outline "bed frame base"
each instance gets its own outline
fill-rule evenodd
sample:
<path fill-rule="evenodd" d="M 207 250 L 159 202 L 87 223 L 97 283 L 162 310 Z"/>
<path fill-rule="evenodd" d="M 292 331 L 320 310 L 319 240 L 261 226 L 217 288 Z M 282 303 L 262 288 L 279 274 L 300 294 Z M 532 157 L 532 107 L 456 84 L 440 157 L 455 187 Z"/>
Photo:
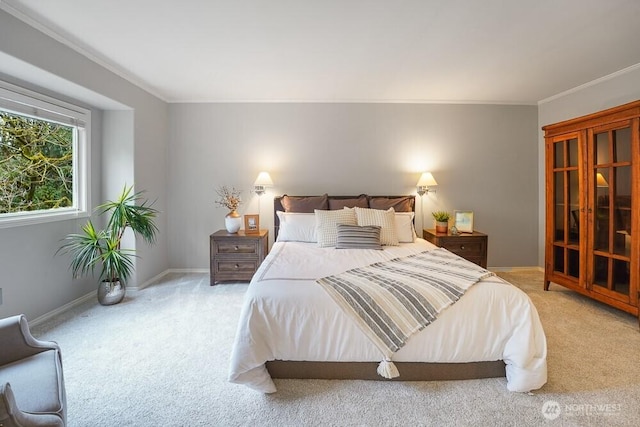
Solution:
<path fill-rule="evenodd" d="M 277 360 L 266 362 L 266 367 L 272 378 L 291 379 L 336 379 L 389 380 L 377 374 L 378 362 L 323 362 L 301 361 L 283 361 Z M 500 361 L 459 363 L 432 363 L 410 362 L 394 362 L 401 376 L 391 380 L 404 381 L 419 381 L 458 380 L 488 378 L 505 377 L 505 362 Z"/>

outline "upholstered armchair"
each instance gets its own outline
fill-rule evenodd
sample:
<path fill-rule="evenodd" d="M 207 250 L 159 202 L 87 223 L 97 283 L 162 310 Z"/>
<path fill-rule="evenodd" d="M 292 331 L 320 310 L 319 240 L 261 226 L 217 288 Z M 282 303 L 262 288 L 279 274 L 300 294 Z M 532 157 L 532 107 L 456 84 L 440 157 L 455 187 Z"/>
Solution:
<path fill-rule="evenodd" d="M 0 320 L 0 427 L 25 427 L 36 426 L 41 427 L 66 426 L 66 399 L 60 350 L 56 343 L 37 340 L 31 335 L 26 318 L 22 314 Z"/>

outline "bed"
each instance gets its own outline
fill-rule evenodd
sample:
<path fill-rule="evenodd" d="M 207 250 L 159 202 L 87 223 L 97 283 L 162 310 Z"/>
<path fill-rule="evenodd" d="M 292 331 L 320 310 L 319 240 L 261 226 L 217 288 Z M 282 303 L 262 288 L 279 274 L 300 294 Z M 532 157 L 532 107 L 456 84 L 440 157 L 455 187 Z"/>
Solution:
<path fill-rule="evenodd" d="M 276 392 L 273 378 L 370 379 L 385 380 L 379 371 L 385 359 L 398 369 L 392 380 L 441 380 L 497 377 L 506 376 L 508 391 L 526 392 L 540 388 L 547 381 L 546 340 L 536 309 L 525 293 L 495 275 L 487 275 L 471 286 L 457 301 L 441 311 L 433 322 L 414 334 L 389 359 L 357 323 L 320 284 L 323 278 L 340 277 L 344 272 L 443 251 L 415 235 L 413 224 L 415 200 L 413 196 L 305 196 L 291 197 L 286 195 L 274 199 L 274 226 L 275 242 L 270 252 L 250 282 L 244 301 L 231 356 L 229 380 L 264 393 Z M 325 241 L 321 219 L 347 210 L 379 214 L 388 219 L 394 216 L 395 244 L 382 245 L 382 250 L 346 247 L 338 249 L 333 241 Z"/>

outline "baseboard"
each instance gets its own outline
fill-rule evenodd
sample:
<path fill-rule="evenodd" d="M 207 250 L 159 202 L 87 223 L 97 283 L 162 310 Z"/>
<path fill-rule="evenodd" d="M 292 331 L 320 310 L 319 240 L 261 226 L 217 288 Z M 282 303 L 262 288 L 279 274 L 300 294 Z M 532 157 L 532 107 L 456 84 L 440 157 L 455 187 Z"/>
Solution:
<path fill-rule="evenodd" d="M 169 274 L 175 273 L 182 274 L 208 274 L 210 269 L 167 269 L 159 274 L 141 284 L 141 285 L 134 287 L 127 287 L 127 290 L 135 291 L 139 291 L 157 282 L 164 277 Z"/>
<path fill-rule="evenodd" d="M 66 304 L 29 321 L 29 325 L 34 327 L 47 322 L 53 317 L 82 304 L 91 299 L 96 299 L 96 289 Z M 151 282 L 160 278 L 168 273 L 164 272 L 144 283 L 144 287 L 148 286 Z M 127 291 L 136 291 L 143 288 L 141 287 L 127 287 Z"/>
<path fill-rule="evenodd" d="M 52 318 L 74 307 L 84 303 L 90 299 L 96 298 L 96 291 L 92 291 L 62 306 L 40 316 L 33 320 L 29 321 L 29 326 L 38 326 L 38 325 L 46 322 Z"/>
<path fill-rule="evenodd" d="M 131 291 L 136 292 L 141 290 L 149 286 L 158 281 L 165 276 L 170 273 L 170 270 L 168 269 L 149 279 L 144 282 L 138 286 L 127 286 L 127 291 Z"/>
<path fill-rule="evenodd" d="M 85 302 L 92 298 L 96 298 L 96 291 L 93 291 L 72 301 L 64 305 L 42 315 L 33 320 L 29 320 L 29 325 L 34 327 L 46 322 L 52 318 Z M 209 269 L 168 269 L 149 279 L 138 286 L 127 286 L 127 292 L 137 292 L 157 282 L 165 276 L 171 273 L 209 273 Z"/>
<path fill-rule="evenodd" d="M 199 273 L 197 274 L 204 273 L 208 273 L 211 271 L 207 268 L 188 268 L 184 269 L 170 269 L 166 271 L 169 273 L 194 273 L 192 274 Z"/>

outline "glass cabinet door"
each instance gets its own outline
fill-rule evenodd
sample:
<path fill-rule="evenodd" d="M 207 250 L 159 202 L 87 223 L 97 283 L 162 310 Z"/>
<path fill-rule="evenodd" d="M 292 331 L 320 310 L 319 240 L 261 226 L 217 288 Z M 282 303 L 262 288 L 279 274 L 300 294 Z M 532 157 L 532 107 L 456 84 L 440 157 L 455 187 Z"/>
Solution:
<path fill-rule="evenodd" d="M 590 138 L 591 150 L 590 172 L 588 178 L 590 182 L 589 189 L 593 208 L 591 213 L 593 220 L 591 227 L 593 243 L 589 265 L 592 290 L 623 301 L 628 301 L 630 296 L 631 236 L 633 232 L 631 219 L 632 183 L 631 129 L 628 124 L 624 127 L 594 131 Z"/>
<path fill-rule="evenodd" d="M 551 220 L 553 227 L 553 244 L 552 253 L 553 271 L 570 277 L 579 278 L 580 272 L 580 252 L 581 228 L 580 187 L 579 140 L 577 135 L 570 137 L 562 137 L 552 141 L 552 190 L 553 216 Z"/>

